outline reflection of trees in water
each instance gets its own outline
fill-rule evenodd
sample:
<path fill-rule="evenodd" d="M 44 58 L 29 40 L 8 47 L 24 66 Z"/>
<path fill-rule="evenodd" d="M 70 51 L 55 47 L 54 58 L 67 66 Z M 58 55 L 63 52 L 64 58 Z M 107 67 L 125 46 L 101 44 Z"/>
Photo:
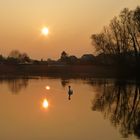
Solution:
<path fill-rule="evenodd" d="M 69 80 L 67 79 L 61 79 L 61 84 L 64 88 L 65 87 L 69 84 Z"/>
<path fill-rule="evenodd" d="M 116 82 L 112 84 L 106 83 L 108 84 L 105 83 L 100 94 L 99 92 L 95 97 L 92 103 L 92 110 L 97 111 L 101 111 L 107 119 L 108 117 L 113 125 L 113 126 L 118 127 L 120 128 L 120 132 L 124 137 L 128 137 L 130 134 L 134 134 L 140 138 L 140 86 L 137 82 L 135 85 L 127 84 L 123 81 L 116 81 Z"/>
<path fill-rule="evenodd" d="M 16 94 L 20 92 L 20 91 L 28 86 L 28 79 L 9 79 L 11 80 L 7 80 L 8 86 L 10 90 L 13 94 Z"/>

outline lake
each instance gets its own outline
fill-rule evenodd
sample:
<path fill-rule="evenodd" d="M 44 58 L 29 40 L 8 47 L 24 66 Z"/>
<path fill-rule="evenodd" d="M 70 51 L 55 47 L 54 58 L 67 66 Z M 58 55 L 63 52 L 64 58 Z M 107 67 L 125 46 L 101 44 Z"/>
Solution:
<path fill-rule="evenodd" d="M 1 78 L 0 83 L 0 140 L 70 140 L 136 140 L 140 138 L 140 85 L 138 81 L 107 79 L 83 78 L 59 77 L 19 77 L 13 78 Z M 71 86 L 71 94 L 68 94 L 69 89 L 68 86 Z"/>

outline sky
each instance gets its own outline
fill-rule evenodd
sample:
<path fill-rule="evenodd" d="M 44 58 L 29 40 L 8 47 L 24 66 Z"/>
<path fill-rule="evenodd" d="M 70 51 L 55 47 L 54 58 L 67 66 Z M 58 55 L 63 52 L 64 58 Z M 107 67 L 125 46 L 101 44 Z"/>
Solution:
<path fill-rule="evenodd" d="M 94 55 L 94 46 L 91 45 L 91 41 L 90 36 L 94 33 L 98 33 L 102 30 L 103 26 L 108 25 L 110 20 L 115 16 L 117 16 L 123 8 L 127 8 L 134 9 L 140 4 L 140 0 L 0 0 L 0 54 L 7 56 L 13 50 L 18 50 L 23 53 L 26 52 L 31 58 L 38 59 L 49 59 L 47 58 L 58 59 L 60 56 L 62 51 L 66 51 L 70 55 L 75 55 L 78 57 L 82 56 L 82 54 L 93 53 Z M 45 26 L 49 28 L 49 32 L 48 36 L 43 36 L 41 33 L 41 28 Z"/>

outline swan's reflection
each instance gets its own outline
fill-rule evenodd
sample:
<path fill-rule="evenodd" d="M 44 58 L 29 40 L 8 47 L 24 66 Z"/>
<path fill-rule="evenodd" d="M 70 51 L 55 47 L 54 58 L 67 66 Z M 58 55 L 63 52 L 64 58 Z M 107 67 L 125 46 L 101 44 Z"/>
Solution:
<path fill-rule="evenodd" d="M 73 89 L 72 91 L 71 86 L 68 86 L 68 100 L 71 100 L 71 96 L 73 93 Z"/>

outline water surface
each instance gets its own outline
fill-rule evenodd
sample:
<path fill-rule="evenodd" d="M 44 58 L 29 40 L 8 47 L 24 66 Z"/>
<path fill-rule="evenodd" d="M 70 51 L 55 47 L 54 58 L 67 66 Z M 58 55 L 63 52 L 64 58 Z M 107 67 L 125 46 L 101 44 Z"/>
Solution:
<path fill-rule="evenodd" d="M 92 78 L 88 79 L 56 78 L 43 77 L 43 78 L 36 77 L 32 78 L 23 78 L 1 79 L 0 82 L 0 140 L 44 140 L 48 139 L 57 140 L 104 140 L 115 140 L 124 139 L 137 140 L 140 136 L 140 87 L 138 83 L 133 81 L 114 80 L 96 79 Z M 68 88 L 69 84 L 74 92 L 70 97 L 71 98 L 69 101 Z"/>

